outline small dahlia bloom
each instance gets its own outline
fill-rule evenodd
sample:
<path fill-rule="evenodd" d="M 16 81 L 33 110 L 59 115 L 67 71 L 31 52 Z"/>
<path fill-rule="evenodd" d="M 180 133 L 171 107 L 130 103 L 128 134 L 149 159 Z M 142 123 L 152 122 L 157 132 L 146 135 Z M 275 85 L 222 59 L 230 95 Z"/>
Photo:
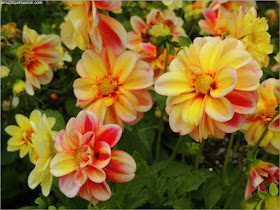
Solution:
<path fill-rule="evenodd" d="M 125 29 L 122 24 L 113 18 L 109 16 L 98 13 L 98 9 L 113 11 L 119 10 L 121 7 L 121 1 L 117 0 L 111 1 L 106 1 L 64 1 L 69 5 L 70 9 L 65 19 L 65 22 L 61 24 L 61 38 L 63 42 L 68 48 L 72 50 L 77 47 L 81 49 L 81 50 L 85 50 L 91 47 L 91 41 L 94 46 L 96 51 L 99 53 L 102 49 L 102 47 L 106 47 L 110 46 L 116 53 L 120 53 L 125 49 L 126 45 L 127 37 L 127 33 Z"/>
<path fill-rule="evenodd" d="M 182 28 L 183 24 L 183 20 L 180 18 L 175 16 L 175 13 L 169 10 L 166 10 L 162 12 L 156 9 L 154 9 L 147 15 L 146 19 L 146 23 L 140 17 L 136 16 L 131 17 L 130 23 L 134 31 L 128 33 L 128 41 L 127 48 L 132 50 L 136 52 L 147 51 L 146 48 L 153 47 L 155 50 L 156 37 L 160 36 L 173 35 L 175 40 L 178 40 L 178 36 L 186 36 L 184 29 Z"/>
<path fill-rule="evenodd" d="M 279 104 L 279 80 L 273 79 L 275 78 L 271 78 L 262 82 L 262 83 L 258 89 L 259 96 L 259 100 L 257 106 L 256 112 L 252 115 L 247 116 L 246 122 L 243 128 L 248 130 L 245 133 L 245 139 L 250 146 L 254 146 L 257 142 L 261 136 L 266 127 L 271 120 L 273 116 L 278 112 L 275 110 Z M 260 144 L 260 146 L 264 148 L 267 152 L 275 155 L 279 153 L 279 131 L 280 133 L 279 126 L 279 114 L 268 127 L 268 131 L 264 138 Z"/>
<path fill-rule="evenodd" d="M 36 120 L 40 121 L 37 123 L 30 121 L 32 128 L 36 134 L 32 140 L 33 145 L 33 149 L 31 155 L 30 155 L 32 160 L 35 165 L 35 167 L 29 175 L 28 180 L 28 185 L 31 189 L 35 189 L 39 184 L 41 185 L 42 193 L 46 198 L 49 195 L 53 180 L 53 176 L 50 172 L 50 163 L 55 154 L 54 143 L 54 138 L 57 132 L 52 130 L 52 128 L 56 122 L 55 118 L 47 118 L 45 114 L 44 114 Z M 39 117 L 42 113 L 37 112 Z"/>
<path fill-rule="evenodd" d="M 221 0 L 214 0 L 209 7 L 210 8 L 214 10 L 216 10 L 220 7 L 222 6 L 223 7 L 228 11 L 232 12 L 234 11 L 238 12 L 240 8 L 240 6 L 243 6 L 247 12 L 252 7 L 256 7 L 256 1 L 254 0 L 245 0 L 239 1 Z"/>
<path fill-rule="evenodd" d="M 222 36 L 223 38 L 224 33 L 227 33 L 228 31 L 226 24 L 226 22 L 224 16 L 226 12 L 227 12 L 225 8 L 222 6 L 215 10 L 211 8 L 207 8 L 203 10 L 203 14 L 205 18 L 205 20 L 200 20 L 198 23 L 201 29 L 207 33 L 216 36 Z"/>
<path fill-rule="evenodd" d="M 271 68 L 272 72 L 275 72 L 280 71 L 280 62 L 279 64 L 280 60 L 279 51 L 275 57 L 274 55 L 274 58 L 277 63 Z"/>
<path fill-rule="evenodd" d="M 182 0 L 162 0 L 162 3 L 166 6 L 167 6 L 169 10 L 172 10 L 182 8 L 183 4 Z"/>
<path fill-rule="evenodd" d="M 33 86 L 39 89 L 41 88 L 41 85 L 49 84 L 53 77 L 52 67 L 63 61 L 57 48 L 61 44 L 59 36 L 53 34 L 51 35 L 40 35 L 34 30 L 29 28 L 25 25 L 23 29 L 23 33 L 22 36 L 24 45 L 20 47 L 17 52 L 19 60 L 23 67 L 25 72 L 26 82 L 26 90 L 29 95 L 34 95 L 34 90 Z"/>
<path fill-rule="evenodd" d="M 32 111 L 29 118 L 25 116 L 20 114 L 16 114 L 15 116 L 18 126 L 14 125 L 10 125 L 5 128 L 5 132 L 11 136 L 13 136 L 8 140 L 7 145 L 8 143 L 7 149 L 9 152 L 20 151 L 20 157 L 23 158 L 26 154 L 30 153 L 29 154 L 31 162 L 35 163 L 34 162 L 33 154 L 34 150 L 33 141 L 34 137 L 36 134 L 31 124 L 39 124 L 39 122 L 42 116 L 41 112 L 37 110 L 33 110 L 35 111 Z M 48 118 L 48 120 L 50 128 L 52 128 L 55 122 L 55 118 Z"/>
<path fill-rule="evenodd" d="M 261 18 L 257 17 L 257 11 L 253 6 L 249 11 L 245 12 L 245 8 L 241 6 L 239 13 L 235 12 L 232 13 L 228 11 L 225 15 L 226 24 L 229 32 L 229 37 L 233 37 L 238 39 L 242 41 L 245 46 L 247 51 L 251 53 L 252 55 L 257 61 L 261 66 L 267 66 L 269 62 L 269 58 L 268 54 L 271 54 L 273 51 L 273 45 L 270 44 L 270 35 L 267 31 L 269 26 L 268 26 L 266 18 L 264 17 Z"/>
<path fill-rule="evenodd" d="M 270 163 L 259 160 L 257 160 L 249 166 L 249 177 L 244 194 L 245 200 L 247 201 L 252 193 L 253 192 L 257 189 L 259 191 L 264 191 L 268 192 L 268 191 L 263 182 L 266 181 L 270 184 L 273 183 L 277 185 L 280 183 L 276 180 L 279 180 L 279 168 L 276 166 Z"/>
<path fill-rule="evenodd" d="M 245 114 L 255 113 L 258 99 L 257 91 L 262 71 L 257 63 L 246 50 L 242 42 L 236 39 L 228 38 L 221 40 L 220 37 L 206 37 L 204 38 L 196 38 L 189 47 L 185 47 L 178 53 L 176 58 L 170 63 L 170 72 L 165 73 L 156 80 L 155 85 L 155 91 L 159 94 L 168 96 L 166 104 L 166 111 L 169 115 L 169 121 L 171 129 L 175 132 L 180 132 L 180 136 L 188 134 L 197 141 L 201 141 L 210 137 L 224 138 L 225 133 L 231 133 L 236 131 L 244 124 Z"/>
<path fill-rule="evenodd" d="M 191 2 L 191 3 L 184 6 L 183 7 L 183 8 L 185 15 L 184 17 L 186 18 L 190 16 L 192 16 L 196 18 L 200 18 L 199 17 L 202 13 L 203 9 L 205 9 L 209 2 L 209 1 L 204 0 L 206 1 L 199 1 Z"/>
<path fill-rule="evenodd" d="M 54 146 L 57 151 L 57 153 L 50 165 L 52 174 L 57 177 L 60 177 L 59 182 L 59 188 L 67 197 L 72 198 L 78 195 L 96 205 L 99 200 L 104 201 L 109 199 L 111 195 L 111 190 L 106 181 L 106 178 L 112 181 L 121 183 L 130 181 L 134 178 L 136 169 L 136 164 L 133 158 L 126 152 L 118 150 L 111 151 L 111 148 L 116 145 L 120 138 L 122 133 L 122 130 L 120 126 L 112 124 L 101 125 L 96 115 L 90 111 L 81 111 L 76 118 L 71 118 L 66 125 L 66 130 L 61 130 L 55 138 L 55 142 Z"/>
<path fill-rule="evenodd" d="M 73 85 L 74 89 L 74 93 L 78 100 L 77 105 L 81 107 L 92 111 L 97 114 L 100 123 L 119 124 L 123 129 L 123 122 L 130 124 L 135 124 L 142 118 L 143 113 L 151 109 L 153 102 L 152 96 L 150 94 L 147 89 L 153 85 L 153 71 L 147 63 L 139 59 L 139 57 L 135 52 L 129 51 L 125 51 L 117 56 L 109 49 L 104 49 L 100 55 L 89 49 L 84 52 L 81 59 L 77 65 L 77 73 L 82 77 L 75 80 Z"/>
<path fill-rule="evenodd" d="M 14 44 L 19 37 L 20 39 L 21 33 L 21 31 L 20 30 L 16 28 L 16 23 L 12 22 L 1 26 L 1 36 L 2 36 L 8 39 L 12 40 L 12 41 Z"/>

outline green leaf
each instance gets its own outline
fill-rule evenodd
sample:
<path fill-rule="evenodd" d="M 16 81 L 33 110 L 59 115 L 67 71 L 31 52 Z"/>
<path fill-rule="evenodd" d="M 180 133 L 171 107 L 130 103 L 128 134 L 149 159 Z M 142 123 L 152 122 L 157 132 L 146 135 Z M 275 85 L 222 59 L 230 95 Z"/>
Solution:
<path fill-rule="evenodd" d="M 162 176 L 164 176 L 168 178 L 173 177 L 177 177 L 186 174 L 190 171 L 191 171 L 193 167 L 189 165 L 184 164 L 180 162 L 172 161 L 161 170 L 159 171 L 159 175 Z M 164 165 L 165 165 L 167 161 L 163 161 L 160 163 L 164 163 Z"/>
<path fill-rule="evenodd" d="M 181 194 L 195 190 L 197 190 L 200 185 L 209 177 L 210 173 L 208 170 L 203 170 L 203 169 L 201 170 L 187 173 L 185 176 L 178 177 L 177 179 L 181 182 L 179 187 L 178 190 L 178 194 Z"/>
<path fill-rule="evenodd" d="M 58 209 L 54 206 L 49 206 L 48 209 Z"/>
<path fill-rule="evenodd" d="M 261 191 L 257 191 L 257 193 L 259 197 L 260 198 L 264 200 L 265 199 L 269 197 L 269 194 L 267 192 Z"/>
<path fill-rule="evenodd" d="M 151 90 L 149 91 L 150 93 L 158 104 L 158 107 L 162 113 L 165 117 L 169 117 L 168 116 L 165 111 L 167 96 L 163 96 L 156 93 L 155 91 Z"/>
<path fill-rule="evenodd" d="M 254 153 L 252 151 L 248 151 L 247 155 L 247 159 L 252 162 L 253 160 L 254 162 Z"/>
<path fill-rule="evenodd" d="M 271 183 L 269 188 L 269 192 L 271 196 L 277 196 L 278 194 L 278 187 L 273 183 Z"/>
<path fill-rule="evenodd" d="M 171 44 L 172 46 L 177 48 L 181 47 L 180 43 L 176 42 L 177 41 L 172 41 Z"/>
<path fill-rule="evenodd" d="M 71 116 L 76 117 L 78 113 L 82 110 L 81 108 L 76 106 L 76 104 L 77 100 L 74 98 L 70 98 L 66 100 L 65 105 L 65 109 L 67 114 Z"/>
<path fill-rule="evenodd" d="M 218 175 L 214 175 L 204 183 L 203 188 L 203 195 L 204 199 L 205 207 L 210 209 L 214 207 L 217 202 L 221 199 L 222 194 L 221 181 Z"/>
<path fill-rule="evenodd" d="M 56 122 L 53 128 L 51 129 L 55 131 L 60 131 L 60 130 L 65 128 L 65 122 L 62 114 L 59 112 L 55 110 L 49 110 L 51 109 L 43 110 L 37 109 L 41 112 L 45 114 L 46 114 L 47 117 L 54 117 L 56 120 Z"/>
<path fill-rule="evenodd" d="M 37 209 L 37 206 L 25 206 L 20 208 L 18 209 Z"/>
<path fill-rule="evenodd" d="M 193 205 L 191 201 L 189 201 L 191 200 L 183 197 L 179 199 L 177 203 L 173 205 L 173 208 L 176 209 L 192 209 L 193 207 Z"/>
<path fill-rule="evenodd" d="M 179 40 L 181 45 L 184 46 L 189 47 L 189 46 L 192 42 L 189 37 L 183 36 L 179 36 Z"/>
<path fill-rule="evenodd" d="M 166 35 L 165 37 L 165 41 L 166 40 L 171 42 L 173 38 L 173 35 Z"/>

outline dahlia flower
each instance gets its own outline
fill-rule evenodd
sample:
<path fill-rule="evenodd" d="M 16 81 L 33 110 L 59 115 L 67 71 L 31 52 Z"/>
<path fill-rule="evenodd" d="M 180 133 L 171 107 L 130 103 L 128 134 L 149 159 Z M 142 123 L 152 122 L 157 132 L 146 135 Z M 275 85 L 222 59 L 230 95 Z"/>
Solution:
<path fill-rule="evenodd" d="M 216 10 L 220 7 L 222 6 L 223 7 L 228 11 L 232 12 L 234 11 L 238 12 L 240 8 L 240 6 L 243 6 L 247 12 L 252 7 L 256 7 L 256 1 L 254 0 L 247 0 L 239 1 L 221 0 L 214 0 L 209 7 L 210 8 L 214 10 Z"/>
<path fill-rule="evenodd" d="M 45 114 L 43 114 L 42 117 L 37 118 L 38 123 L 30 121 L 32 128 L 36 134 L 32 140 L 33 146 L 34 147 L 31 154 L 31 157 L 35 166 L 29 175 L 28 180 L 28 185 L 31 189 L 35 189 L 40 183 L 43 195 L 47 197 L 49 195 L 52 184 L 53 178 L 52 174 L 50 172 L 50 163 L 55 153 L 54 144 L 54 138 L 57 132 L 51 130 L 55 123 L 55 118 L 47 118 Z M 40 116 L 39 112 L 37 110 L 38 116 Z"/>
<path fill-rule="evenodd" d="M 70 10 L 68 14 L 65 19 L 65 22 L 61 24 L 61 38 L 63 42 L 68 48 L 72 50 L 77 47 L 81 49 L 81 50 L 85 50 L 91 47 L 91 41 L 95 49 L 98 53 L 102 51 L 102 47 L 106 47 L 110 46 L 116 53 L 120 53 L 125 49 L 126 45 L 127 37 L 127 33 L 125 29 L 120 22 L 109 16 L 101 14 L 99 14 L 98 9 L 113 11 L 119 10 L 121 7 L 121 1 L 116 0 L 114 1 L 64 1 L 70 6 Z"/>
<path fill-rule="evenodd" d="M 77 105 L 81 107 L 92 111 L 97 114 L 100 123 L 104 122 L 105 123 L 118 124 L 123 128 L 123 122 L 130 124 L 134 124 L 140 120 L 145 112 L 151 109 L 153 102 L 152 96 L 150 94 L 147 89 L 153 85 L 153 71 L 147 63 L 139 59 L 138 55 L 134 52 L 130 51 L 125 51 L 119 55 L 115 55 L 110 49 L 104 49 L 100 55 L 89 49 L 84 52 L 81 59 L 77 65 L 77 71 L 81 78 L 75 80 L 73 84 L 74 89 L 74 93 L 78 100 Z"/>
<path fill-rule="evenodd" d="M 6 38 L 12 40 L 15 44 L 16 40 L 16 39 L 20 38 L 21 32 L 20 30 L 16 28 L 16 23 L 12 22 L 1 26 L 1 35 Z"/>
<path fill-rule="evenodd" d="M 262 72 L 258 64 L 246 50 L 242 42 L 236 39 L 228 38 L 222 40 L 218 37 L 210 37 L 200 38 L 195 39 L 193 43 L 189 47 L 185 47 L 178 53 L 176 58 L 170 63 L 170 72 L 165 73 L 156 80 L 155 85 L 155 91 L 162 95 L 168 96 L 166 104 L 166 111 L 169 115 L 169 121 L 171 129 L 175 132 L 180 132 L 180 135 L 190 134 L 195 141 L 201 141 L 210 137 L 224 138 L 225 133 L 231 133 L 236 131 L 243 125 L 245 118 L 245 114 L 251 114 L 255 112 L 258 98 L 257 90 Z"/>
<path fill-rule="evenodd" d="M 267 66 L 269 62 L 269 58 L 268 54 L 271 54 L 273 51 L 273 45 L 270 44 L 270 34 L 267 32 L 268 28 L 267 19 L 263 17 L 258 19 L 256 10 L 253 6 L 249 11 L 245 12 L 245 8 L 241 6 L 239 13 L 235 12 L 233 13 L 227 12 L 225 15 L 226 24 L 229 32 L 229 37 L 233 37 L 238 39 L 242 41 L 245 46 L 247 51 L 251 53 L 251 54 L 257 61 L 261 66 Z"/>
<path fill-rule="evenodd" d="M 210 8 L 207 8 L 203 10 L 203 14 L 205 18 L 205 20 L 200 20 L 198 23 L 201 29 L 208 33 L 209 34 L 217 36 L 222 36 L 223 38 L 223 34 L 228 32 L 227 25 L 226 27 L 226 22 L 224 16 L 226 12 L 226 9 L 223 7 L 219 7 L 219 8 L 215 10 Z"/>
<path fill-rule="evenodd" d="M 5 132 L 11 136 L 13 136 L 8 140 L 7 145 L 7 151 L 12 152 L 20 150 L 20 157 L 22 158 L 27 154 L 29 153 L 30 158 L 31 162 L 35 163 L 34 160 L 34 151 L 33 140 L 36 135 L 37 135 L 34 130 L 32 124 L 34 125 L 38 125 L 42 116 L 41 112 L 37 110 L 33 110 L 35 111 L 32 111 L 29 118 L 25 116 L 20 114 L 16 114 L 15 116 L 18 126 L 14 125 L 10 125 L 5 128 Z M 53 118 L 48 118 L 49 127 L 51 128 L 53 127 L 55 123 L 55 119 Z"/>
<path fill-rule="evenodd" d="M 273 79 L 275 78 L 271 78 L 262 82 L 262 83 L 258 89 L 259 96 L 259 100 L 257 106 L 256 113 L 247 117 L 246 122 L 243 128 L 248 130 L 245 133 L 245 139 L 250 146 L 254 146 L 257 142 L 268 124 L 271 120 L 271 119 L 276 113 L 276 108 L 279 104 L 279 80 Z M 264 148 L 268 153 L 275 154 L 279 154 L 279 114 L 268 127 L 268 131 L 264 138 L 260 144 L 260 146 Z"/>
<path fill-rule="evenodd" d="M 25 25 L 23 29 L 23 34 L 22 36 L 24 45 L 20 47 L 17 52 L 19 61 L 23 66 L 25 72 L 26 82 L 26 90 L 29 95 L 34 95 L 34 90 L 33 86 L 40 89 L 42 85 L 48 84 L 53 78 L 53 74 L 52 67 L 56 67 L 55 66 L 63 61 L 57 48 L 60 46 L 60 40 L 59 36 L 55 35 L 39 35 L 36 31 L 29 28 Z"/>
<path fill-rule="evenodd" d="M 249 177 L 244 194 L 245 200 L 247 201 L 252 193 L 253 192 L 257 189 L 259 191 L 264 191 L 268 192 L 268 191 L 263 182 L 266 181 L 270 184 L 273 183 L 277 185 L 280 183 L 276 180 L 279 180 L 279 168 L 276 166 L 270 163 L 259 160 L 257 160 L 249 166 Z"/>
<path fill-rule="evenodd" d="M 112 181 L 121 183 L 130 181 L 134 178 L 136 169 L 136 164 L 133 158 L 126 152 L 118 150 L 111 151 L 111 149 L 119 140 L 123 131 L 120 126 L 111 124 L 101 125 L 96 115 L 90 111 L 81 111 L 76 118 L 71 118 L 66 125 L 66 130 L 62 130 L 56 135 L 54 147 L 58 151 L 50 165 L 51 169 L 51 173 L 55 176 L 60 177 L 59 182 L 59 188 L 67 197 L 72 198 L 78 195 L 96 205 L 99 200 L 104 201 L 109 199 L 111 195 L 111 190 L 106 181 L 106 178 Z"/>
<path fill-rule="evenodd" d="M 183 4 L 182 0 L 162 0 L 162 3 L 166 6 L 167 6 L 169 10 L 172 10 L 182 8 Z"/>
<path fill-rule="evenodd" d="M 185 36 L 185 32 L 182 27 L 183 23 L 182 19 L 175 16 L 175 13 L 169 10 L 166 10 L 162 12 L 156 9 L 154 9 L 148 14 L 146 20 L 146 24 L 140 17 L 136 16 L 131 17 L 130 23 L 134 31 L 128 33 L 128 43 L 127 48 L 132 50 L 136 52 L 147 51 L 146 47 L 147 48 L 152 48 L 156 53 L 156 46 L 154 45 L 156 42 L 156 37 L 160 36 L 173 35 L 175 40 L 178 40 L 178 36 Z"/>
<path fill-rule="evenodd" d="M 209 2 L 209 1 L 204 0 L 206 1 L 196 1 L 189 4 L 183 6 L 183 8 L 185 15 L 184 17 L 187 18 L 189 16 L 194 16 L 195 18 L 199 18 L 199 17 L 202 13 L 203 9 L 205 9 Z"/>

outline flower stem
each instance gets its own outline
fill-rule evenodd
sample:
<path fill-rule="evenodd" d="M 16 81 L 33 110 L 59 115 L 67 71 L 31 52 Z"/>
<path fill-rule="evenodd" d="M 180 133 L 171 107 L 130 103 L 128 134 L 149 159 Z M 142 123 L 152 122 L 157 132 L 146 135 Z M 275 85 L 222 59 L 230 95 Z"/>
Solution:
<path fill-rule="evenodd" d="M 229 158 L 233 142 L 235 134 L 236 133 L 232 133 L 230 137 L 230 140 L 228 146 L 226 155 L 224 164 L 222 172 L 222 185 L 224 189 L 225 180 L 225 177 L 226 173 L 227 165 Z"/>
<path fill-rule="evenodd" d="M 236 187 L 234 187 L 232 192 L 223 209 L 227 209 L 228 207 L 232 202 L 232 201 L 234 198 L 236 194 L 239 189 L 240 185 L 242 184 L 243 180 L 244 179 L 246 174 L 244 172 L 243 175 L 240 179 L 240 180 L 237 185 L 234 186 Z"/>
<path fill-rule="evenodd" d="M 205 140 L 202 140 L 202 143 L 200 145 L 199 150 L 196 156 L 194 168 L 194 170 L 197 170 L 198 169 L 201 157 L 205 142 Z"/>
<path fill-rule="evenodd" d="M 174 160 L 175 156 L 176 158 L 177 153 L 182 141 L 184 136 L 180 136 L 176 145 L 168 161 L 168 163 L 169 163 Z"/>
<path fill-rule="evenodd" d="M 165 42 L 166 46 L 166 56 L 165 61 L 164 72 L 167 72 L 168 64 L 169 55 L 170 47 L 168 42 Z"/>
<path fill-rule="evenodd" d="M 159 161 L 160 155 L 161 139 L 162 134 L 163 130 L 163 120 L 162 115 L 159 120 L 158 134 L 157 139 L 156 154 L 156 161 Z"/>
<path fill-rule="evenodd" d="M 278 110 L 267 125 L 261 136 L 255 145 L 252 150 L 252 153 L 255 153 L 262 140 L 263 140 L 267 132 L 268 132 L 268 128 L 271 123 L 276 117 L 279 113 L 279 110 Z"/>

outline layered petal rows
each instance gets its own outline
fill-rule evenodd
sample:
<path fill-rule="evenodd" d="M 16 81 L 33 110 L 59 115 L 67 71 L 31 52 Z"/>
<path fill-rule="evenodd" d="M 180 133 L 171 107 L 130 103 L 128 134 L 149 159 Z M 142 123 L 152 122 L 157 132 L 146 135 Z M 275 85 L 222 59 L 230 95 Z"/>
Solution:
<path fill-rule="evenodd" d="M 116 145 L 120 138 L 122 133 L 122 130 L 120 126 L 112 124 L 100 125 L 100 121 L 94 113 L 90 111 L 81 111 L 76 118 L 71 118 L 68 122 L 65 130 L 61 130 L 56 136 L 54 146 L 57 152 L 56 155 L 50 164 L 51 172 L 54 176 L 60 177 L 59 182 L 59 188 L 67 197 L 72 198 L 78 195 L 96 205 L 99 200 L 104 201 L 109 199 L 111 195 L 111 190 L 105 179 L 120 183 L 129 181 L 134 178 L 136 169 L 136 164 L 133 158 L 126 152 L 118 150 L 111 151 L 111 148 Z"/>
<path fill-rule="evenodd" d="M 196 38 L 192 44 L 179 52 L 177 58 L 172 61 L 170 65 L 170 71 L 159 77 L 155 84 L 155 91 L 160 94 L 168 96 L 166 110 L 169 115 L 169 121 L 171 129 L 175 132 L 180 132 L 181 135 L 189 134 L 197 141 L 201 141 L 210 137 L 224 138 L 225 133 L 231 133 L 237 131 L 244 124 L 245 114 L 251 114 L 255 112 L 258 98 L 257 90 L 262 72 L 258 64 L 246 50 L 242 42 L 232 38 L 222 40 L 218 37 L 206 37 L 204 38 Z"/>
<path fill-rule="evenodd" d="M 119 55 L 115 55 L 110 49 L 104 48 L 101 54 L 98 54 L 92 50 L 86 50 L 83 54 L 81 59 L 77 65 L 77 71 L 81 78 L 75 80 L 73 85 L 74 89 L 74 93 L 78 100 L 77 105 L 81 107 L 92 111 L 96 113 L 100 122 L 118 124 L 123 128 L 123 122 L 130 124 L 134 124 L 140 120 L 145 112 L 151 109 L 153 102 L 152 96 L 150 94 L 147 89 L 153 85 L 153 71 L 147 63 L 139 59 L 139 57 L 135 52 L 129 51 L 125 51 Z"/>

